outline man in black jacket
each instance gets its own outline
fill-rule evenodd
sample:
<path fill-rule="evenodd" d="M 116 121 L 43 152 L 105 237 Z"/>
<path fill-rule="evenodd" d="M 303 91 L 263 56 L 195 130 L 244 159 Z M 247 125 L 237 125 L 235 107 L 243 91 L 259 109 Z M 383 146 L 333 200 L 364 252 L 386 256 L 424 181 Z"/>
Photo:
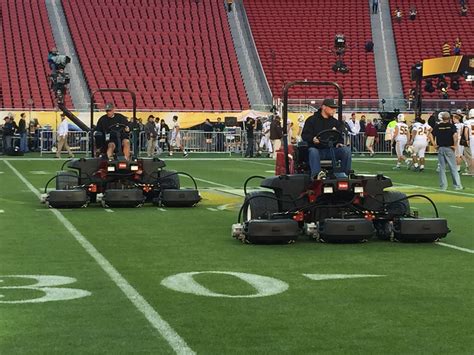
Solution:
<path fill-rule="evenodd" d="M 320 142 L 317 137 L 320 132 L 332 129 L 340 131 L 342 133 L 344 128 L 342 123 L 333 117 L 335 113 L 337 105 L 336 101 L 333 99 L 325 99 L 320 109 L 306 120 L 302 133 L 302 140 L 308 143 L 309 149 L 309 163 L 311 171 L 311 177 L 316 179 L 321 170 L 321 165 L 320 163 L 322 159 L 331 159 L 331 155 L 329 147 Z M 345 146 L 345 145 L 341 134 L 341 139 L 338 141 L 334 150 L 336 160 L 340 160 L 342 169 L 347 175 L 351 169 L 351 152 L 349 147 Z"/>
<path fill-rule="evenodd" d="M 126 159 L 130 161 L 130 143 L 129 136 L 130 130 L 129 123 L 126 117 L 118 113 L 115 113 L 115 109 L 113 103 L 106 103 L 105 108 L 106 114 L 100 117 L 96 126 L 96 131 L 101 132 L 105 146 L 107 157 L 108 159 L 112 160 L 114 156 L 114 151 L 120 140 L 121 142 L 123 153 Z"/>

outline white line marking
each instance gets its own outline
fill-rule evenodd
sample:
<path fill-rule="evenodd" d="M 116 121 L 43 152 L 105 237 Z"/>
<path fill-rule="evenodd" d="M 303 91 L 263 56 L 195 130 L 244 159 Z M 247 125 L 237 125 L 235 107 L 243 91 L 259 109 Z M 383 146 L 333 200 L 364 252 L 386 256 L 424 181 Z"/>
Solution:
<path fill-rule="evenodd" d="M 44 171 L 29 171 L 30 174 L 37 175 L 46 175 L 51 174 L 50 172 Z"/>
<path fill-rule="evenodd" d="M 210 208 L 206 208 L 210 211 L 216 212 L 220 210 L 213 208 L 208 207 Z"/>
<path fill-rule="evenodd" d="M 466 248 L 460 247 L 453 245 L 441 242 L 436 242 L 435 244 L 445 247 L 451 248 L 454 249 L 465 252 L 472 254 L 474 254 L 474 250 L 473 250 Z"/>
<path fill-rule="evenodd" d="M 0 213 L 3 213 L 6 212 L 2 209 L 1 211 L 0 209 Z"/>
<path fill-rule="evenodd" d="M 318 281 L 325 280 L 336 280 L 342 279 L 363 278 L 384 277 L 387 275 L 382 275 L 362 274 L 304 274 L 302 275 L 312 280 Z"/>
<path fill-rule="evenodd" d="M 464 207 L 451 205 L 449 207 L 460 209 L 464 209 Z"/>
<path fill-rule="evenodd" d="M 158 208 L 159 211 L 166 212 L 167 210 L 163 208 Z"/>
<path fill-rule="evenodd" d="M 114 211 L 111 209 L 105 209 L 105 211 L 109 213 L 113 213 Z"/>
<path fill-rule="evenodd" d="M 195 180 L 203 182 L 214 185 L 219 186 L 226 188 L 233 189 L 231 186 L 226 185 L 222 184 L 207 180 L 199 178 L 194 177 Z"/>
<path fill-rule="evenodd" d="M 102 269 L 113 281 L 138 310 L 143 314 L 150 323 L 164 338 L 177 354 L 194 354 L 194 352 L 186 343 L 175 331 L 153 308 L 127 281 L 101 253 L 73 226 L 70 221 L 65 218 L 60 211 L 52 208 L 52 211 L 58 219 L 90 256 L 97 262 Z M 40 194 L 30 182 L 17 170 L 7 161 L 4 162 L 32 192 L 40 199 Z"/>
<path fill-rule="evenodd" d="M 4 172 L 2 171 L 0 171 L 0 174 L 4 174 Z"/>
<path fill-rule="evenodd" d="M 434 192 L 441 193 L 453 194 L 471 197 L 474 197 L 474 194 L 467 193 L 458 191 L 447 191 L 423 186 L 408 184 L 398 183 L 394 182 L 393 184 L 398 186 L 402 186 L 415 189 L 421 189 Z"/>

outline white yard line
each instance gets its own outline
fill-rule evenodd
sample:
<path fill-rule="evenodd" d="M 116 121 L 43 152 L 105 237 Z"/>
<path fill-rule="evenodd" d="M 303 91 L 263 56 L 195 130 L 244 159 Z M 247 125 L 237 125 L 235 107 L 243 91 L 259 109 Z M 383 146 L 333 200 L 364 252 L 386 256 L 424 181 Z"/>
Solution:
<path fill-rule="evenodd" d="M 455 208 L 458 209 L 464 209 L 464 207 L 460 206 L 450 205 L 449 207 Z"/>
<path fill-rule="evenodd" d="M 466 252 L 472 254 L 474 254 L 474 250 L 466 248 L 460 247 L 453 245 L 441 242 L 436 242 L 436 244 L 441 246 L 450 248 L 461 251 Z"/>
<path fill-rule="evenodd" d="M 4 213 L 6 212 L 2 209 L 1 211 L 0 209 L 0 213 Z"/>
<path fill-rule="evenodd" d="M 153 327 L 157 330 L 173 349 L 178 354 L 194 354 L 194 352 L 176 332 L 153 308 L 128 282 L 108 260 L 83 236 L 59 210 L 50 209 L 58 219 L 76 240 L 95 261 L 132 303 L 145 317 Z M 16 169 L 7 161 L 4 162 L 30 190 L 40 199 L 40 194 L 36 188 Z"/>
<path fill-rule="evenodd" d="M 218 212 L 220 210 L 213 208 L 209 207 L 208 209 L 207 207 L 207 210 L 215 212 Z"/>
<path fill-rule="evenodd" d="M 114 211 L 111 209 L 105 209 L 105 211 L 109 213 L 113 213 Z"/>

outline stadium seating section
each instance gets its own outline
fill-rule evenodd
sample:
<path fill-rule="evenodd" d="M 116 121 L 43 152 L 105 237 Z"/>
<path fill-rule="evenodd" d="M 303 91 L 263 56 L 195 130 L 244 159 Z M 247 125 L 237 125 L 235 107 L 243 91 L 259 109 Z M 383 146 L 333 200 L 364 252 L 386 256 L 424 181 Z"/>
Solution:
<path fill-rule="evenodd" d="M 411 66 L 420 60 L 442 56 L 442 45 L 446 40 L 452 47 L 456 38 L 460 37 L 462 43 L 461 54 L 474 53 L 474 21 L 472 15 L 472 3 L 470 16 L 466 17 L 460 16 L 460 6 L 458 0 L 392 0 L 390 3 L 392 15 L 398 5 L 404 14 L 401 24 L 393 21 L 393 30 L 397 48 L 397 52 L 405 97 L 414 84 L 410 79 Z M 474 95 L 474 89 L 471 84 L 461 80 L 461 88 L 458 92 L 449 89 L 449 98 L 472 99 Z M 410 21 L 408 15 L 411 5 L 415 5 L 418 13 L 415 21 Z M 424 92 L 423 96 L 427 98 L 440 99 L 440 91 L 432 93 Z"/>
<path fill-rule="evenodd" d="M 2 45 L 0 47 L 0 107 L 9 108 L 54 108 L 53 99 L 48 85 L 49 83 L 48 77 L 50 70 L 47 61 L 48 52 L 55 44 L 44 0 L 1 0 L 0 5 L 0 20 Z M 66 102 L 70 104 L 70 100 L 68 97 Z"/>
<path fill-rule="evenodd" d="M 234 48 L 225 10 L 224 2 L 212 0 L 188 1 L 162 0 L 131 0 L 127 1 L 113 0 L 108 1 L 94 0 L 63 0 L 62 2 L 72 36 L 88 84 L 91 90 L 106 87 L 127 87 L 137 92 L 137 103 L 139 108 L 153 108 L 177 110 L 246 110 L 249 106 Z M 125 95 L 115 95 L 114 100 L 118 107 L 131 106 L 131 99 Z M 109 100 L 109 96 L 105 95 L 104 99 Z"/>
<path fill-rule="evenodd" d="M 351 0 L 244 0 L 245 7 L 259 55 L 274 96 L 281 97 L 282 87 L 285 82 L 300 79 L 323 80 L 335 81 L 341 85 L 346 98 L 378 98 L 374 59 L 373 53 L 365 53 L 364 43 L 372 38 L 369 8 L 368 2 Z M 336 60 L 334 52 L 334 38 L 337 33 L 345 34 L 348 47 L 344 60 L 351 72 L 345 74 L 339 73 L 335 74 L 331 69 Z M 334 90 L 321 89 L 296 88 L 289 93 L 291 98 L 319 97 L 334 94 Z M 274 61 L 272 57 L 272 50 L 274 54 Z"/>

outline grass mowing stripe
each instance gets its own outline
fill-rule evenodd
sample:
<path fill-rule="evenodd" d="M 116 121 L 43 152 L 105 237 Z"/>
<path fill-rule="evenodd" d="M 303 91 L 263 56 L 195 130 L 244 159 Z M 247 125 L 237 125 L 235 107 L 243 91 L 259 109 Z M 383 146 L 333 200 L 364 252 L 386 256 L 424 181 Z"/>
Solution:
<path fill-rule="evenodd" d="M 178 334 L 174 330 L 133 287 L 128 282 L 101 253 L 75 228 L 69 220 L 67 220 L 61 212 L 55 209 L 50 209 L 58 219 L 76 240 L 99 265 L 104 271 L 113 281 L 138 310 L 143 314 L 150 323 L 164 338 L 177 354 L 194 354 L 194 352 Z M 16 169 L 7 161 L 4 162 L 32 192 L 40 199 L 40 194 L 36 188 Z"/>
<path fill-rule="evenodd" d="M 450 248 L 458 250 L 469 253 L 474 254 L 474 250 L 468 249 L 469 248 L 464 248 L 449 244 L 441 242 L 436 242 L 436 244 L 441 246 Z"/>

